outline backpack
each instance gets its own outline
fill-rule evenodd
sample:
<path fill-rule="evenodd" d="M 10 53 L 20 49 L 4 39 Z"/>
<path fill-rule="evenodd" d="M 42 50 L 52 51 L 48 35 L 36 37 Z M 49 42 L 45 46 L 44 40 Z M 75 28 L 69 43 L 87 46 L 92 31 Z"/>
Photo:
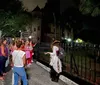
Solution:
<path fill-rule="evenodd" d="M 64 49 L 61 47 L 59 49 L 59 56 L 58 54 L 59 59 L 63 59 L 64 58 L 66 54 Z"/>

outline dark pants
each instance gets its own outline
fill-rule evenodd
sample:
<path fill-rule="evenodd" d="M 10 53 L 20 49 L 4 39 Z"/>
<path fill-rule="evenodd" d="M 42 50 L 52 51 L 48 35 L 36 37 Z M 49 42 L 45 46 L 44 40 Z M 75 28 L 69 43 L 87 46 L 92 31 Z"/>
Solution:
<path fill-rule="evenodd" d="M 6 57 L 4 57 L 3 68 L 3 73 L 6 73 L 6 69 L 5 65 L 8 58 Z"/>
<path fill-rule="evenodd" d="M 4 74 L 6 72 L 5 67 L 5 65 L 7 58 L 8 57 L 0 56 L 0 76 L 3 76 L 3 72 Z"/>
<path fill-rule="evenodd" d="M 35 59 L 37 62 L 39 57 L 39 52 L 38 51 L 34 51 L 33 61 Z"/>
<path fill-rule="evenodd" d="M 50 77 L 52 81 L 58 82 L 59 78 L 59 75 L 61 74 L 59 74 L 54 70 L 52 66 L 50 66 L 51 70 L 50 73 Z"/>
<path fill-rule="evenodd" d="M 0 56 L 0 76 L 3 76 L 3 66 L 4 60 L 3 56 Z"/>

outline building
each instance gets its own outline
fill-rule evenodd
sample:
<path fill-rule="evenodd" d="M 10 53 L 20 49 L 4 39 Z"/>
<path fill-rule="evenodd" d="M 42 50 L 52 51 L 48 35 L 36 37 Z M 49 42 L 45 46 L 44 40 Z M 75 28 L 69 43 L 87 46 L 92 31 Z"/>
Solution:
<path fill-rule="evenodd" d="M 22 39 L 23 37 L 26 41 L 28 38 L 31 38 L 33 42 L 40 42 L 41 40 L 41 18 L 42 12 L 41 14 L 41 10 L 38 6 L 31 12 L 32 14 L 32 22 L 27 26 L 26 27 L 26 31 L 24 32 L 22 32 Z"/>
<path fill-rule="evenodd" d="M 2 32 L 0 29 L 0 37 L 1 39 Z"/>

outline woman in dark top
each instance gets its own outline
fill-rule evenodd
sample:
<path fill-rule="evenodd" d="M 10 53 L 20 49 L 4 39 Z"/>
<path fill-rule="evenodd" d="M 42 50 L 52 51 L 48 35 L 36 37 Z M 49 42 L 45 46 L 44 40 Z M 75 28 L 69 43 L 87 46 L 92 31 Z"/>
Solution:
<path fill-rule="evenodd" d="M 6 39 L 2 39 L 1 41 L 0 48 L 0 79 L 3 80 L 4 80 L 4 75 L 6 75 L 5 67 L 6 61 L 8 57 L 8 49 L 6 43 L 7 45 L 7 43 Z"/>

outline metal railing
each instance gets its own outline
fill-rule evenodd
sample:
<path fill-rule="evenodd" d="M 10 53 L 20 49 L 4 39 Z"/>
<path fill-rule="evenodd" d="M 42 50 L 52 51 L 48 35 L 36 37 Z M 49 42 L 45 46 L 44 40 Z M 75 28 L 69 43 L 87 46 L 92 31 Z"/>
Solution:
<path fill-rule="evenodd" d="M 99 85 L 100 83 L 100 55 L 99 57 L 98 52 L 100 52 L 100 49 L 96 47 L 88 46 L 83 46 L 80 44 L 77 46 L 72 45 L 74 46 L 72 46 L 68 44 L 63 43 L 62 46 L 65 49 L 66 55 L 63 60 L 63 67 L 64 65 L 63 71 L 68 73 L 72 75 L 73 76 L 77 77 L 85 81 L 92 83 L 94 85 Z M 48 46 L 42 46 L 40 45 L 41 50 L 40 51 L 40 55 L 39 59 L 47 63 L 49 63 L 49 55 L 44 55 L 44 51 L 45 52 L 50 50 L 49 44 Z"/>

